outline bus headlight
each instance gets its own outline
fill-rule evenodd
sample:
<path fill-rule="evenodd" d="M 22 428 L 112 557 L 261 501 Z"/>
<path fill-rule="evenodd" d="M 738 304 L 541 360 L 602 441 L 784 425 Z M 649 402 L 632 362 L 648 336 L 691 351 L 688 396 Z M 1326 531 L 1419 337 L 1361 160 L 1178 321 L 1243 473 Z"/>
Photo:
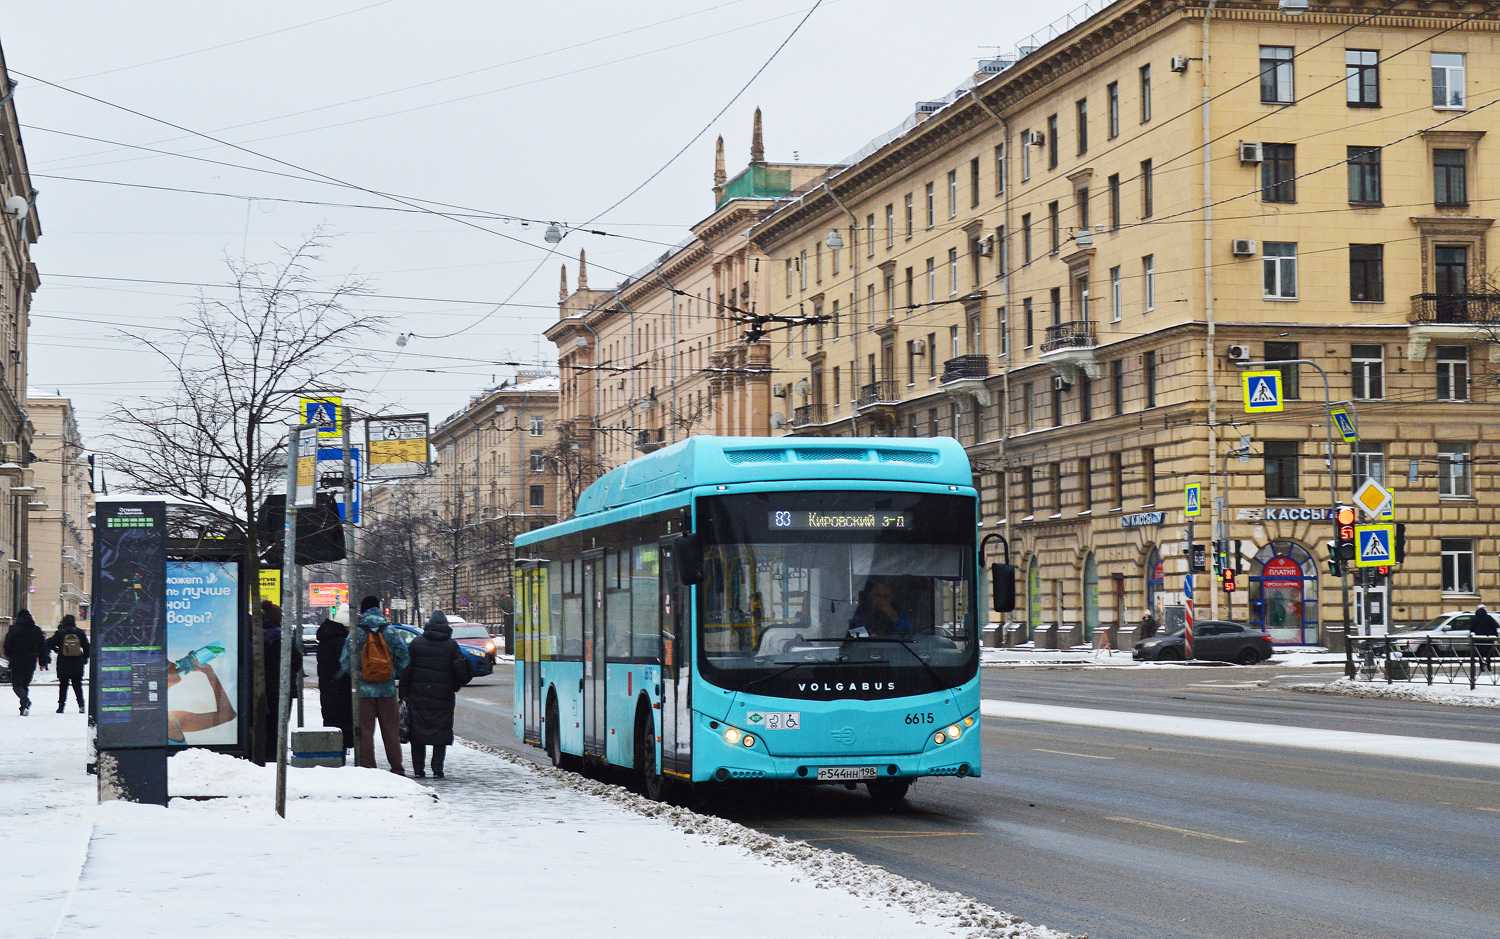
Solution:
<path fill-rule="evenodd" d="M 748 748 L 753 747 L 755 740 L 755 736 L 748 734 L 746 734 L 743 739 L 743 745 Z"/>
<path fill-rule="evenodd" d="M 946 735 L 951 739 L 957 739 L 961 733 L 959 726 L 955 724 L 956 725 L 950 725 L 946 730 Z"/>
<path fill-rule="evenodd" d="M 944 732 L 940 731 L 934 734 L 934 744 L 940 744 L 946 742 L 947 736 Z"/>
<path fill-rule="evenodd" d="M 727 727 L 724 732 L 724 737 L 726 741 L 732 744 L 737 743 L 741 737 L 741 732 L 737 729 L 733 727 Z"/>

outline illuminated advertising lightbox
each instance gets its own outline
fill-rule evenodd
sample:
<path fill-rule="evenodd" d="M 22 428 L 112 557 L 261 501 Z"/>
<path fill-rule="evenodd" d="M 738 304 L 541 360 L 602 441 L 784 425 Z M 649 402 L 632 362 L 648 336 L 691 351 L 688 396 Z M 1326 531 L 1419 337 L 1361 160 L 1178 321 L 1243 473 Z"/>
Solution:
<path fill-rule="evenodd" d="M 167 740 L 172 745 L 234 746 L 239 740 L 239 681 L 241 600 L 237 561 L 190 560 L 167 562 Z"/>

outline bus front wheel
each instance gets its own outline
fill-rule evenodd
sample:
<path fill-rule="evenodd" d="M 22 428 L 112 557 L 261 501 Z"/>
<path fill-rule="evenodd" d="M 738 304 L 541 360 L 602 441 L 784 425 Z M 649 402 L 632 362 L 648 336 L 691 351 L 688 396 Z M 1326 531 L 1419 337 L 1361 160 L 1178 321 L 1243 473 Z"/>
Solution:
<path fill-rule="evenodd" d="M 654 729 L 654 722 L 649 711 L 642 710 L 637 719 L 635 763 L 638 769 L 641 793 L 646 797 L 654 801 L 663 801 L 664 793 L 664 781 L 657 762 Z"/>
<path fill-rule="evenodd" d="M 887 778 L 870 780 L 866 785 L 872 800 L 879 807 L 885 809 L 893 808 L 903 802 L 912 784 L 912 780 L 908 778 Z"/>
<path fill-rule="evenodd" d="M 549 699 L 547 707 L 545 731 L 546 737 L 546 749 L 552 766 L 556 768 L 563 768 L 563 756 L 560 743 L 560 723 L 557 700 L 553 697 Z"/>

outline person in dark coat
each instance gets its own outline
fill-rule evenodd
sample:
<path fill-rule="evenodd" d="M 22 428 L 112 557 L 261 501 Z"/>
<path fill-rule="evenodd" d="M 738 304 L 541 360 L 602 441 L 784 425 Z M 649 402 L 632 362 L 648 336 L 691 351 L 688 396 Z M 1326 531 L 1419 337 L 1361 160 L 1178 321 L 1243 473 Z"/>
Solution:
<path fill-rule="evenodd" d="M 1492 660 L 1496 653 L 1496 637 L 1500 632 L 1500 625 L 1482 603 L 1477 606 L 1470 623 L 1470 632 L 1474 642 L 1475 654 L 1480 658 L 1480 670 L 1485 671 L 1490 670 Z M 1487 641 L 1481 637 L 1487 637 Z"/>
<path fill-rule="evenodd" d="M 342 729 L 344 750 L 353 747 L 353 716 L 350 675 L 343 669 L 340 659 L 350 628 L 350 608 L 345 604 L 330 617 L 322 622 L 317 631 L 317 670 L 323 726 Z"/>
<path fill-rule="evenodd" d="M 443 768 L 446 747 L 452 743 L 456 691 L 469 682 L 473 674 L 466 657 L 455 640 L 443 610 L 434 610 L 422 634 L 409 645 L 410 665 L 400 683 L 399 697 L 408 705 L 410 721 L 409 739 L 415 775 L 424 778 L 427 746 L 432 746 L 432 769 L 434 778 L 444 778 Z"/>
<path fill-rule="evenodd" d="M 75 616 L 69 614 L 64 616 L 56 632 L 47 642 L 47 646 L 57 658 L 56 674 L 59 680 L 59 693 L 57 713 L 64 713 L 68 687 L 72 685 L 80 714 L 86 710 L 83 696 L 82 683 L 91 649 L 87 634 L 77 626 Z M 70 635 L 76 637 L 74 642 L 67 641 Z"/>
<path fill-rule="evenodd" d="M 48 670 L 50 659 L 47 647 L 47 638 L 27 609 L 18 610 L 3 642 L 3 652 L 9 664 L 12 687 L 19 700 L 20 716 L 28 716 L 30 708 L 29 687 L 36 669 Z"/>
<path fill-rule="evenodd" d="M 1158 631 L 1158 624 L 1151 610 L 1147 609 L 1141 619 L 1137 638 L 1143 639 L 1152 637 L 1156 635 Z"/>

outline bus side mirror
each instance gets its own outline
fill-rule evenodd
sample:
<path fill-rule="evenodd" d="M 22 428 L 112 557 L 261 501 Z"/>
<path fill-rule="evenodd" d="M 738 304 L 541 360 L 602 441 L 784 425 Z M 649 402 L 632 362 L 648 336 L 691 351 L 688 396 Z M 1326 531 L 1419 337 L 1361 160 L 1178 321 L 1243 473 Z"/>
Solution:
<path fill-rule="evenodd" d="M 674 553 L 677 578 L 682 585 L 689 586 L 701 583 L 703 571 L 702 549 L 699 537 L 696 533 L 683 533 L 677 540 Z"/>
<path fill-rule="evenodd" d="M 1012 565 L 1001 563 L 994 563 L 990 567 L 992 586 L 994 611 L 1005 613 L 1014 611 L 1016 598 L 1015 587 L 1015 569 Z"/>

